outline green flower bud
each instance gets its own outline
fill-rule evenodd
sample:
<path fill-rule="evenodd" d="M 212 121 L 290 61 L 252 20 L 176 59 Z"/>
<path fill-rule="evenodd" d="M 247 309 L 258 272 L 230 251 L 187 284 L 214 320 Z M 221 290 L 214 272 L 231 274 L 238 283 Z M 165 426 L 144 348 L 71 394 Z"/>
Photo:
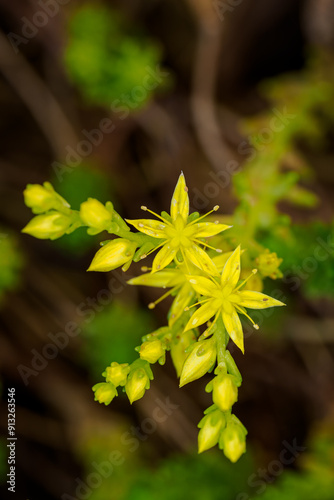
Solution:
<path fill-rule="evenodd" d="M 106 272 L 115 269 L 132 260 L 136 249 L 137 245 L 136 243 L 122 238 L 118 238 L 111 241 L 100 248 L 94 257 L 88 271 L 93 271 Z"/>
<path fill-rule="evenodd" d="M 219 439 L 219 448 L 223 450 L 225 455 L 231 462 L 235 463 L 246 450 L 246 444 L 245 440 L 247 432 L 241 424 L 239 425 L 231 421 L 227 426 L 222 432 Z"/>
<path fill-rule="evenodd" d="M 213 395 L 212 393 L 213 402 L 223 411 L 229 411 L 238 398 L 238 389 L 235 383 L 235 379 L 233 376 L 226 374 L 216 376 L 213 380 Z"/>
<path fill-rule="evenodd" d="M 26 206 L 32 209 L 33 213 L 39 214 L 54 209 L 70 208 L 70 205 L 59 194 L 55 192 L 51 184 L 46 182 L 42 185 L 36 184 L 28 184 L 24 192 L 24 198 Z"/>
<path fill-rule="evenodd" d="M 142 344 L 140 348 L 139 354 L 141 359 L 145 360 L 152 364 L 165 355 L 165 351 L 162 342 L 158 339 L 156 339 L 152 341 L 147 341 Z"/>
<path fill-rule="evenodd" d="M 256 258 L 256 264 L 260 273 L 264 277 L 269 277 L 273 279 L 281 278 L 283 276 L 281 270 L 280 272 L 279 267 L 283 260 L 282 258 L 278 258 L 276 252 L 270 253 L 270 249 L 266 249 L 265 251 Z"/>
<path fill-rule="evenodd" d="M 135 401 L 142 398 L 145 393 L 145 389 L 149 389 L 150 385 L 150 380 L 148 374 L 144 368 L 137 368 L 131 371 L 129 376 L 125 385 L 125 390 L 131 404 Z"/>
<path fill-rule="evenodd" d="M 222 412 L 218 408 L 204 416 L 198 425 L 200 429 L 198 436 L 198 453 L 202 453 L 202 452 L 207 450 L 214 446 L 218 443 L 220 434 L 222 429 L 225 425 L 225 418 Z"/>
<path fill-rule="evenodd" d="M 109 229 L 112 218 L 112 215 L 102 203 L 95 199 L 91 198 L 81 204 L 80 209 L 80 216 L 83 223 L 90 227 L 95 228 L 101 231 L 107 229 Z"/>
<path fill-rule="evenodd" d="M 57 212 L 51 212 L 43 215 L 39 215 L 30 220 L 28 224 L 21 231 L 30 235 L 40 239 L 49 239 L 53 240 L 58 238 L 64 235 L 72 223 L 72 219 L 67 216 Z"/>
<path fill-rule="evenodd" d="M 181 372 L 186 358 L 187 358 L 188 354 L 186 351 L 187 348 L 196 341 L 196 337 L 193 332 L 193 330 L 189 330 L 180 334 L 180 338 L 173 343 L 171 347 L 171 355 L 174 366 L 176 370 L 177 376 L 180 377 Z"/>
<path fill-rule="evenodd" d="M 201 377 L 210 370 L 214 366 L 216 359 L 216 343 L 214 338 L 210 338 L 209 340 L 204 340 L 196 343 L 187 357 L 184 363 L 181 374 L 180 387 Z"/>
<path fill-rule="evenodd" d="M 106 369 L 103 375 L 106 377 L 106 382 L 108 382 L 112 383 L 116 387 L 120 385 L 123 386 L 126 384 L 128 374 L 129 374 L 130 370 L 130 366 L 126 363 L 120 364 L 116 362 L 112 362 L 110 366 L 106 368 Z"/>
<path fill-rule="evenodd" d="M 92 390 L 94 391 L 95 395 L 94 399 L 97 401 L 106 405 L 110 404 L 110 403 L 116 395 L 117 397 L 117 391 L 115 386 L 111 383 L 98 383 L 93 386 Z"/>

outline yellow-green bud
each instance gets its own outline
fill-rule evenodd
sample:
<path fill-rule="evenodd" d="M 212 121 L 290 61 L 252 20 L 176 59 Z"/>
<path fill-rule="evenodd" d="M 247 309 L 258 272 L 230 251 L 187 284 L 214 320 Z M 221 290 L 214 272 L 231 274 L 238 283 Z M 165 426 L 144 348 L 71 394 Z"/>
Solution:
<path fill-rule="evenodd" d="M 117 391 L 115 387 L 112 383 L 107 383 L 103 382 L 105 383 L 99 383 L 94 385 L 92 389 L 94 391 L 95 395 L 94 399 L 97 401 L 106 405 L 110 404 L 110 403 L 116 395 L 117 397 Z"/>
<path fill-rule="evenodd" d="M 149 388 L 150 384 L 149 376 L 144 368 L 139 368 L 132 371 L 129 376 L 125 385 L 125 390 L 131 404 L 135 401 L 143 397 L 145 390 Z"/>
<path fill-rule="evenodd" d="M 174 366 L 176 370 L 177 376 L 180 377 L 181 372 L 186 358 L 187 358 L 188 354 L 186 351 L 187 348 L 197 340 L 192 330 L 187 331 L 180 334 L 180 338 L 173 343 L 171 347 L 171 355 Z"/>
<path fill-rule="evenodd" d="M 180 383 L 180 387 L 201 377 L 206 373 L 213 367 L 216 360 L 216 343 L 214 338 L 210 338 L 209 340 L 204 340 L 196 343 L 187 357 L 184 363 L 181 374 Z"/>
<path fill-rule="evenodd" d="M 213 380 L 213 395 L 212 393 L 213 402 L 223 411 L 228 411 L 238 399 L 238 389 L 235 383 L 234 376 L 226 374 L 216 376 Z"/>
<path fill-rule="evenodd" d="M 26 206 L 32 209 L 33 212 L 37 214 L 49 211 L 51 209 L 70 208 L 70 205 L 59 194 L 55 192 L 51 184 L 46 181 L 43 186 L 38 184 L 28 184 L 24 192 L 24 199 Z"/>
<path fill-rule="evenodd" d="M 145 360 L 152 364 L 154 363 L 165 354 L 165 350 L 164 350 L 162 342 L 158 339 L 151 341 L 147 341 L 142 344 L 140 348 L 139 354 L 141 359 Z"/>
<path fill-rule="evenodd" d="M 93 271 L 106 272 L 117 268 L 121 266 L 132 259 L 136 250 L 137 244 L 126 239 L 121 238 L 117 238 L 104 245 L 95 255 L 91 264 L 87 271 Z"/>
<path fill-rule="evenodd" d="M 282 258 L 278 258 L 276 252 L 270 253 L 269 249 L 267 249 L 256 258 L 256 264 L 258 269 L 262 276 L 267 277 L 274 279 L 281 278 L 283 273 L 278 269 L 283 259 Z"/>
<path fill-rule="evenodd" d="M 218 409 L 209 413 L 199 422 L 198 426 L 200 429 L 198 436 L 198 453 L 202 453 L 202 452 L 207 450 L 214 446 L 218 443 L 220 434 L 222 429 L 225 425 L 225 418 L 221 411 Z"/>
<path fill-rule="evenodd" d="M 30 235 L 40 239 L 49 239 L 53 240 L 58 238 L 64 235 L 68 229 L 72 222 L 71 218 L 67 216 L 57 212 L 45 214 L 43 215 L 39 215 L 30 220 L 28 224 L 21 231 Z"/>
<path fill-rule="evenodd" d="M 106 368 L 105 373 L 103 374 L 106 378 L 106 382 L 110 382 L 116 387 L 120 385 L 123 386 L 126 384 L 128 374 L 129 374 L 130 370 L 130 366 L 126 363 L 120 364 L 116 362 L 112 362 L 110 366 Z"/>
<path fill-rule="evenodd" d="M 112 215 L 106 208 L 102 203 L 95 199 L 91 198 L 81 204 L 80 209 L 80 216 L 83 223 L 90 227 L 102 230 L 110 228 L 109 227 L 112 219 Z"/>
<path fill-rule="evenodd" d="M 246 450 L 246 443 L 245 441 L 246 433 L 242 427 L 231 422 L 222 432 L 219 439 L 219 448 L 223 450 L 225 455 L 231 462 L 235 463 Z"/>

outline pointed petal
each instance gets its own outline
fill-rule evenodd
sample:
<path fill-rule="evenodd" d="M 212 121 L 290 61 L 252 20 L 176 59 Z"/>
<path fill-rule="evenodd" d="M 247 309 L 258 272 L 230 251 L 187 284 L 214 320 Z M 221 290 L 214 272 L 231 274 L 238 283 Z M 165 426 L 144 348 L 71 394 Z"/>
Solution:
<path fill-rule="evenodd" d="M 185 178 L 183 173 L 181 173 L 175 188 L 171 202 L 170 214 L 173 220 L 176 220 L 177 216 L 181 215 L 186 222 L 189 215 L 189 204 L 188 189 L 186 185 Z"/>
<path fill-rule="evenodd" d="M 244 354 L 244 340 L 242 327 L 241 322 L 237 313 L 233 307 L 233 311 L 230 315 L 223 311 L 222 316 L 225 327 L 230 337 L 233 341 L 241 350 Z"/>
<path fill-rule="evenodd" d="M 282 302 L 269 296 L 262 293 L 255 291 L 251 291 L 245 290 L 235 294 L 237 300 L 233 300 L 234 295 L 230 296 L 230 300 L 234 302 L 243 307 L 255 309 L 265 309 L 271 307 L 278 306 L 282 306 L 286 305 Z"/>
<path fill-rule="evenodd" d="M 196 228 L 195 236 L 198 237 L 210 237 L 218 234 L 225 230 L 230 228 L 232 226 L 230 226 L 223 224 L 219 224 L 207 222 L 205 222 L 201 223 L 193 224 L 193 227 Z"/>
<path fill-rule="evenodd" d="M 170 316 L 169 325 L 171 326 L 174 324 L 184 311 L 185 307 L 187 307 L 195 295 L 195 293 L 191 286 L 187 283 L 181 287 L 174 300 L 170 310 Z"/>
<path fill-rule="evenodd" d="M 235 287 L 238 282 L 240 278 L 240 246 L 238 246 L 231 256 L 230 256 L 225 265 L 222 273 L 221 280 L 221 285 L 225 286 L 227 285 L 231 287 L 231 291 Z"/>
<path fill-rule="evenodd" d="M 208 321 L 211 317 L 215 315 L 217 311 L 213 308 L 213 300 L 210 300 L 198 308 L 192 316 L 188 322 L 185 328 L 185 331 L 195 328 L 203 324 Z"/>
<path fill-rule="evenodd" d="M 156 287 L 163 287 L 175 286 L 168 283 L 174 278 L 175 271 L 167 269 L 162 271 L 154 273 L 146 273 L 140 276 L 131 279 L 127 281 L 128 284 L 135 285 L 140 285 Z"/>
<path fill-rule="evenodd" d="M 156 238 L 167 238 L 165 231 L 166 225 L 162 222 L 151 219 L 147 219 L 129 220 L 126 219 L 126 223 L 127 222 L 131 224 L 139 231 Z"/>
<path fill-rule="evenodd" d="M 183 249 L 186 257 L 195 265 L 199 268 L 210 274 L 216 275 L 219 274 L 217 269 L 215 265 L 211 259 L 206 252 L 197 245 L 193 243 L 190 247 L 186 247 Z"/>
<path fill-rule="evenodd" d="M 166 243 L 159 251 L 155 257 L 153 261 L 152 269 L 152 273 L 154 273 L 164 268 L 173 260 L 177 253 L 178 249 L 173 247 L 168 243 Z"/>
<path fill-rule="evenodd" d="M 220 287 L 212 281 L 209 279 L 204 277 L 198 276 L 188 276 L 188 280 L 189 282 L 196 292 L 202 295 L 211 297 L 210 296 L 214 295 L 215 292 L 219 291 Z"/>

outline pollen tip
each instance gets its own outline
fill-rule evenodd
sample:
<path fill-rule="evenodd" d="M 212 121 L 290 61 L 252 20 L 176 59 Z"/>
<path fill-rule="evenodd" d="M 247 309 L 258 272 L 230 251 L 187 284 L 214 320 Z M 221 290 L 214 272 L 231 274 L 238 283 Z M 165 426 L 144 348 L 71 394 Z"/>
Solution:
<path fill-rule="evenodd" d="M 189 310 L 189 307 L 188 306 L 184 308 L 184 310 L 185 312 Z"/>
<path fill-rule="evenodd" d="M 213 224 L 219 224 L 219 221 L 217 220 L 213 222 L 215 223 Z"/>
<path fill-rule="evenodd" d="M 215 205 L 213 209 L 213 211 L 217 211 L 219 209 L 219 205 Z"/>
<path fill-rule="evenodd" d="M 147 272 L 148 271 L 148 267 L 146 266 L 142 266 L 141 269 L 142 272 Z"/>
<path fill-rule="evenodd" d="M 257 330 L 259 330 L 259 325 L 255 324 L 252 326 Z"/>
<path fill-rule="evenodd" d="M 143 211 L 147 211 L 147 207 L 145 206 L 141 206 L 141 208 Z"/>
<path fill-rule="evenodd" d="M 218 253 L 222 253 L 222 250 L 220 249 L 216 249 L 217 254 Z"/>
<path fill-rule="evenodd" d="M 144 259 L 147 257 L 147 254 L 144 254 L 139 258 Z"/>
<path fill-rule="evenodd" d="M 154 309 L 156 305 L 154 304 L 156 303 L 151 302 L 153 303 L 149 303 L 148 306 L 149 309 Z"/>
<path fill-rule="evenodd" d="M 257 269 L 253 269 L 252 272 L 254 275 L 259 271 Z"/>

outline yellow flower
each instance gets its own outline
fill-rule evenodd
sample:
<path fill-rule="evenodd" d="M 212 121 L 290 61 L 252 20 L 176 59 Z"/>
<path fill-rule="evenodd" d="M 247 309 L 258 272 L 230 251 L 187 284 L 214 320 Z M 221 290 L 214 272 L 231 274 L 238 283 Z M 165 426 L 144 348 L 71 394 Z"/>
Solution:
<path fill-rule="evenodd" d="M 102 203 L 95 199 L 90 198 L 86 201 L 80 204 L 80 216 L 83 223 L 90 227 L 94 229 L 94 234 L 104 230 L 109 230 L 112 218 L 112 214 Z"/>
<path fill-rule="evenodd" d="M 235 463 L 246 450 L 246 437 L 247 431 L 238 419 L 233 415 L 230 421 L 226 427 L 221 433 L 219 440 L 219 448 L 223 450 L 225 455 L 231 462 Z"/>
<path fill-rule="evenodd" d="M 214 446 L 218 443 L 220 434 L 222 429 L 225 425 L 225 418 L 223 414 L 218 408 L 214 410 L 205 415 L 199 423 L 198 426 L 200 429 L 198 436 L 198 453 L 202 453 L 202 452 L 207 450 Z"/>
<path fill-rule="evenodd" d="M 186 359 L 183 366 L 180 379 L 180 388 L 186 384 L 198 379 L 212 369 L 216 361 L 216 342 L 214 338 L 197 342 L 191 346 L 191 350 Z"/>
<path fill-rule="evenodd" d="M 32 219 L 29 222 L 22 230 L 22 232 L 30 235 L 40 239 L 49 239 L 53 240 L 58 238 L 64 235 L 71 225 L 72 221 L 72 218 L 57 212 L 49 212 L 49 213 L 41 215 L 36 216 Z"/>
<path fill-rule="evenodd" d="M 123 271 L 128 264 L 131 264 L 135 251 L 137 247 L 137 243 L 128 240 L 123 238 L 118 238 L 113 240 L 102 246 L 95 255 L 87 271 L 107 272 L 116 268 L 123 265 Z"/>
<path fill-rule="evenodd" d="M 279 268 L 279 267 L 283 260 L 282 258 L 278 258 L 275 252 L 271 253 L 269 249 L 267 249 L 256 258 L 256 264 L 260 273 L 265 277 L 269 277 L 273 279 L 281 278 L 283 275 Z"/>
<path fill-rule="evenodd" d="M 107 383 L 103 382 L 105 383 L 99 383 L 94 385 L 92 389 L 94 391 L 95 395 L 94 397 L 95 401 L 100 401 L 98 402 L 103 403 L 106 405 L 110 404 L 110 403 L 116 395 L 117 397 L 117 391 L 115 387 L 112 383 Z"/>
<path fill-rule="evenodd" d="M 153 375 L 148 363 L 142 360 L 136 360 L 132 365 L 131 370 L 125 385 L 125 390 L 131 404 L 138 399 L 142 398 L 146 391 L 150 386 L 150 382 L 153 378 Z"/>
<path fill-rule="evenodd" d="M 139 353 L 141 359 L 145 360 L 152 364 L 159 360 L 161 358 L 165 355 L 165 350 L 162 343 L 160 339 L 156 339 L 152 341 L 146 341 L 141 345 Z"/>
<path fill-rule="evenodd" d="M 162 247 L 154 258 L 152 272 L 155 272 L 164 268 L 169 264 L 180 254 L 185 262 L 189 261 L 199 268 L 211 274 L 217 274 L 217 269 L 208 254 L 198 245 L 202 245 L 211 248 L 200 238 L 207 238 L 215 235 L 231 227 L 220 223 L 198 222 L 203 216 L 188 222 L 189 212 L 189 199 L 185 179 L 183 173 L 181 173 L 173 194 L 170 210 L 170 216 L 164 213 L 164 217 L 158 215 L 143 206 L 142 209 L 151 213 L 160 219 L 159 221 L 149 219 L 127 220 L 130 223 L 138 230 L 152 237 L 163 241 L 159 241 L 155 249 Z M 217 210 L 219 206 L 216 206 L 213 211 Z"/>
<path fill-rule="evenodd" d="M 189 276 L 189 281 L 195 290 L 202 295 L 207 297 L 200 302 L 200 306 L 191 317 L 185 329 L 188 330 L 199 326 L 205 323 L 215 315 L 214 325 L 220 314 L 226 329 L 230 337 L 240 349 L 244 353 L 244 345 L 242 328 L 238 313 L 244 315 L 250 319 L 257 330 L 258 328 L 248 315 L 245 308 L 258 309 L 264 309 L 269 307 L 286 305 L 281 302 L 262 293 L 248 290 L 240 291 L 245 282 L 237 285 L 240 277 L 240 245 L 233 253 L 226 263 L 222 272 L 219 283 L 213 277 L 209 278 L 198 276 Z"/>
<path fill-rule="evenodd" d="M 106 368 L 105 372 L 102 375 L 106 377 L 106 382 L 111 382 L 115 387 L 120 386 L 118 385 L 124 386 L 127 380 L 127 377 L 130 370 L 130 366 L 126 363 L 120 364 L 116 362 L 112 362 L 110 366 Z"/>
<path fill-rule="evenodd" d="M 24 192 L 24 199 L 26 206 L 32 209 L 33 213 L 38 214 L 49 211 L 51 209 L 58 209 L 60 210 L 65 209 L 65 210 L 70 208 L 70 206 L 65 199 L 55 192 L 51 184 L 46 181 L 43 185 L 35 184 L 28 184 Z"/>

